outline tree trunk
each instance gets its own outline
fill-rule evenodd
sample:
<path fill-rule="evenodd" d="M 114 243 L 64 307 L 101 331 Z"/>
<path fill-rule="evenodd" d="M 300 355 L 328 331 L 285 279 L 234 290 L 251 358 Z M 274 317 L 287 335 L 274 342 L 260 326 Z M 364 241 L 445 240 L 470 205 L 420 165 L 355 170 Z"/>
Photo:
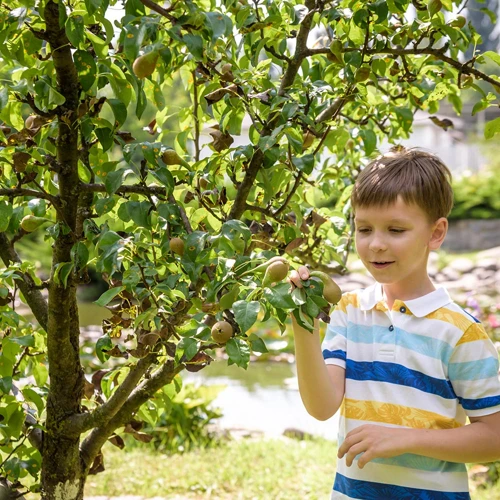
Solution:
<path fill-rule="evenodd" d="M 47 403 L 46 431 L 43 442 L 42 459 L 42 500 L 79 500 L 83 498 L 83 489 L 86 475 L 80 459 L 79 446 L 80 438 L 78 434 L 69 434 L 63 423 L 71 416 L 80 413 L 84 378 L 79 356 L 79 321 L 76 294 L 76 285 L 72 272 L 65 283 L 54 277 L 59 265 L 71 262 L 71 250 L 78 237 L 75 233 L 79 194 L 78 159 L 78 129 L 77 110 L 79 103 L 80 86 L 69 43 L 64 30 L 59 24 L 59 5 L 50 0 L 45 7 L 46 32 L 45 36 L 50 45 L 59 92 L 65 97 L 65 102 L 58 108 L 59 124 L 56 144 L 57 148 L 59 195 L 60 204 L 57 208 L 57 219 L 61 227 L 53 246 L 52 272 L 49 286 L 47 340 L 50 386 Z"/>

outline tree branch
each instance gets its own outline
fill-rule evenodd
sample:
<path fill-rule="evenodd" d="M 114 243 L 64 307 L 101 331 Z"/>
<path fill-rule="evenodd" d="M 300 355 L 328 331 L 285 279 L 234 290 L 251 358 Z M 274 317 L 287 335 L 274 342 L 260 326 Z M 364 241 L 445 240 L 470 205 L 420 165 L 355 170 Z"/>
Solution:
<path fill-rule="evenodd" d="M 18 285 L 27 303 L 41 327 L 47 332 L 48 314 L 48 305 L 46 300 L 36 285 L 32 277 L 27 273 L 17 271 L 16 275 L 22 278 L 18 281 Z M 17 253 L 5 234 L 0 232 L 0 256 L 6 267 L 13 263 L 22 264 L 22 262 Z"/>
<path fill-rule="evenodd" d="M 147 7 L 161 15 L 165 17 L 174 24 L 177 22 L 177 18 L 176 18 L 170 14 L 169 10 L 165 9 L 157 4 L 152 0 L 140 0 L 143 5 Z"/>
<path fill-rule="evenodd" d="M 5 188 L 0 190 L 0 196 L 15 197 L 20 197 L 29 196 L 40 199 L 46 199 L 50 201 L 55 207 L 59 203 L 57 197 L 53 196 L 46 192 L 42 191 L 37 191 L 32 189 L 20 188 L 15 188 L 9 189 Z"/>
<path fill-rule="evenodd" d="M 473 67 L 467 66 L 467 63 L 462 63 L 446 55 L 447 46 L 438 49 L 431 46 L 421 48 L 405 49 L 399 48 L 385 47 L 382 49 L 369 49 L 366 51 L 366 55 L 388 54 L 399 56 L 412 55 L 431 55 L 442 61 L 447 63 L 466 74 L 471 74 L 482 80 L 487 82 L 499 89 L 500 89 L 500 82 Z M 307 49 L 306 56 L 310 56 L 329 53 L 329 48 Z M 359 49 L 345 48 L 342 52 L 346 53 L 356 51 Z"/>
<path fill-rule="evenodd" d="M 138 361 L 130 370 L 127 376 L 106 403 L 103 404 L 90 413 L 83 413 L 72 416 L 65 421 L 63 425 L 62 431 L 65 435 L 78 436 L 90 429 L 104 425 L 114 417 L 122 407 L 145 373 L 158 356 L 154 353 L 151 353 Z"/>
<path fill-rule="evenodd" d="M 143 404 L 151 398 L 158 390 L 172 382 L 175 376 L 186 367 L 182 363 L 174 368 L 174 360 L 168 360 L 148 379 L 142 382 L 131 394 L 114 417 L 104 424 L 98 427 L 94 428 L 91 432 L 83 441 L 80 448 L 82 461 L 88 471 L 94 459 L 106 441 L 113 433 L 116 429 L 126 424 L 140 407 Z"/>
<path fill-rule="evenodd" d="M 167 192 L 166 188 L 157 186 L 129 185 L 124 185 L 119 188 L 115 193 L 120 195 L 132 193 L 136 194 L 166 196 Z M 107 192 L 106 187 L 102 184 L 89 184 L 81 183 L 81 191 L 92 192 Z"/>

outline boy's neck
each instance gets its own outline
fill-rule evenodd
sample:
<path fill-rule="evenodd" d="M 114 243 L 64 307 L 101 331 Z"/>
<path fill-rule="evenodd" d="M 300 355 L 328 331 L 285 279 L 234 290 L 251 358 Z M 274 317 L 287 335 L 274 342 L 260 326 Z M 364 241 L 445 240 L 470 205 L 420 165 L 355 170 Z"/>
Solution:
<path fill-rule="evenodd" d="M 427 274 L 424 279 L 419 283 L 413 282 L 411 287 L 405 286 L 399 283 L 395 284 L 382 284 L 384 298 L 389 308 L 391 310 L 396 299 L 402 301 L 416 299 L 426 295 L 436 290 L 436 289 Z"/>

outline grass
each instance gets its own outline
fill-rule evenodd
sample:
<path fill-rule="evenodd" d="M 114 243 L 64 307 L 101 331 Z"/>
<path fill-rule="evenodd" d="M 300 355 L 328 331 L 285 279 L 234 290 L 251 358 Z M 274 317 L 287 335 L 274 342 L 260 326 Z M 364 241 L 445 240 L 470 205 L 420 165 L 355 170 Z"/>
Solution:
<path fill-rule="evenodd" d="M 165 498 L 243 500 L 265 499 L 310 500 L 327 498 L 332 486 L 336 459 L 336 447 L 333 442 L 322 439 L 299 441 L 289 439 L 245 440 L 231 441 L 219 447 L 169 457 L 141 447 L 126 453 L 108 446 L 104 451 L 106 471 L 88 479 L 85 496 L 101 496 L 138 495 L 148 498 L 159 496 Z"/>
<path fill-rule="evenodd" d="M 137 495 L 145 498 L 160 497 L 168 499 L 210 500 L 322 500 L 328 498 L 333 483 L 336 461 L 336 445 L 330 441 L 319 439 L 301 441 L 277 438 L 273 439 L 246 439 L 228 442 L 216 448 L 196 451 L 170 457 L 143 447 L 135 448 L 128 452 L 120 451 L 110 445 L 106 445 L 104 452 L 106 471 L 95 476 L 89 476 L 84 497 L 104 495 L 109 497 L 124 495 Z M 472 500 L 498 500 L 500 496 L 500 485 L 487 490 L 478 490 L 472 493 Z"/>

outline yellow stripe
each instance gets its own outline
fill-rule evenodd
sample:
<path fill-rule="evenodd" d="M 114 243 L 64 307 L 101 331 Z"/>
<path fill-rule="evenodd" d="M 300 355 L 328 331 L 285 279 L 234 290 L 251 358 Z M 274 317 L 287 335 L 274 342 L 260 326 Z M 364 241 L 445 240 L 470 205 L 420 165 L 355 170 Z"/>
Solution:
<path fill-rule="evenodd" d="M 464 332 L 474 323 L 469 319 L 462 314 L 445 308 L 441 308 L 427 315 L 426 318 L 431 319 L 435 319 L 440 321 L 444 321 L 452 324 Z"/>
<path fill-rule="evenodd" d="M 340 301 L 336 306 L 336 308 L 345 313 L 347 313 L 347 306 L 350 305 L 356 308 L 359 308 L 359 299 L 357 295 L 358 294 L 345 293 L 342 297 Z"/>
<path fill-rule="evenodd" d="M 488 340 L 489 338 L 482 325 L 477 323 L 473 323 L 465 332 L 456 345 L 462 344 L 479 340 Z"/>
<path fill-rule="evenodd" d="M 345 418 L 368 421 L 380 422 L 413 428 L 440 429 L 447 429 L 461 427 L 461 424 L 453 419 L 445 417 L 436 413 L 416 408 L 393 404 L 370 401 L 358 400 L 345 398 L 341 409 L 341 413 Z"/>

